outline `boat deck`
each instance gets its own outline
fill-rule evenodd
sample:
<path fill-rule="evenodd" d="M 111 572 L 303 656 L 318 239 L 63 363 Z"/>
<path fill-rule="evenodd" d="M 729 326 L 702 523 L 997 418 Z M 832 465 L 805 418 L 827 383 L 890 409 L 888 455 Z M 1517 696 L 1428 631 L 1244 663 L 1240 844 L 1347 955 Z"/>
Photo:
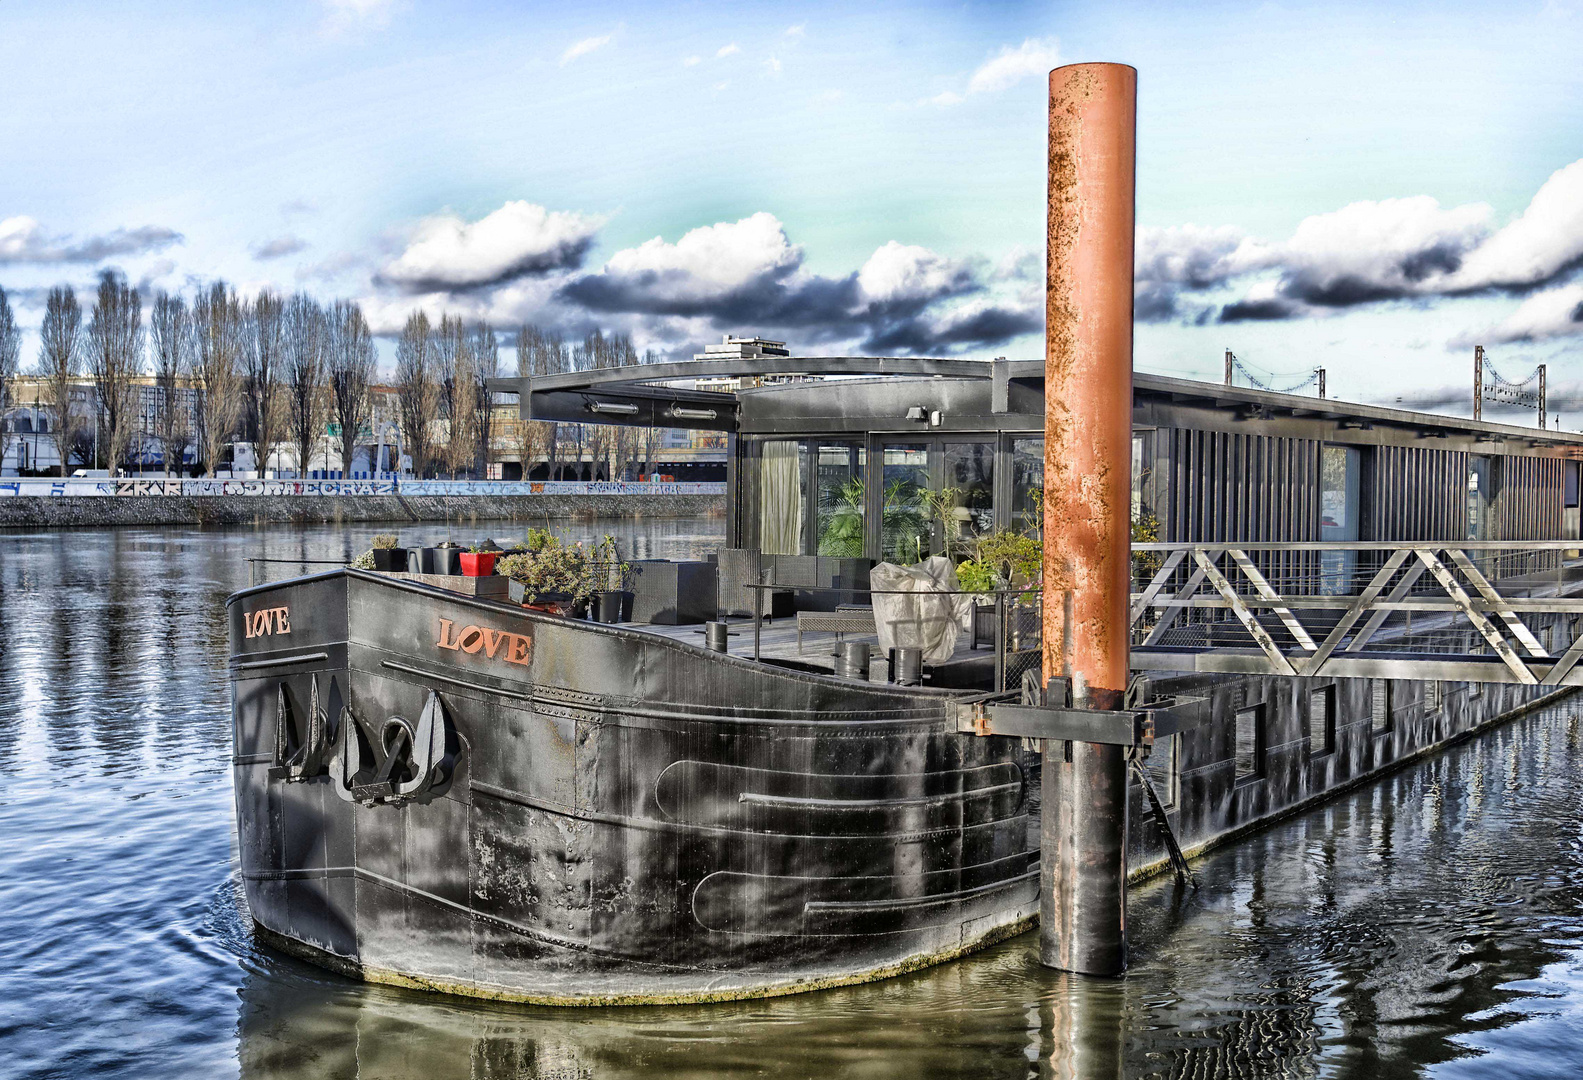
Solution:
<path fill-rule="evenodd" d="M 837 634 L 804 630 L 800 647 L 795 616 L 763 620 L 760 631 L 759 654 L 762 659 L 801 664 L 833 674 L 838 643 Z M 994 649 L 982 644 L 976 649 L 970 648 L 970 635 L 962 632 L 950 661 L 925 671 L 925 686 L 934 681 L 932 675 L 949 669 L 957 674 L 948 681 L 950 686 L 962 686 L 962 679 L 981 669 L 985 680 L 993 677 Z M 656 634 L 702 647 L 704 643 L 704 625 L 668 625 L 624 623 L 623 628 Z M 754 627 L 752 618 L 729 619 L 731 633 L 728 651 L 730 655 L 751 660 L 754 656 Z M 873 655 L 870 670 L 870 682 L 888 682 L 888 664 L 885 656 L 879 652 L 876 634 L 847 633 L 839 637 L 842 642 L 869 642 Z"/>

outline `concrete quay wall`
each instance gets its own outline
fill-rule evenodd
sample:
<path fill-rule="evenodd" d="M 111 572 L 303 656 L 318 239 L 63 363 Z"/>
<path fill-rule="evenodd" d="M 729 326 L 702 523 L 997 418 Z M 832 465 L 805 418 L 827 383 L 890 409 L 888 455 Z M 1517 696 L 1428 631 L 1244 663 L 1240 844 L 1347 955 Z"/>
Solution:
<path fill-rule="evenodd" d="M 529 524 L 556 518 L 638 516 L 661 518 L 711 516 L 725 513 L 725 497 L 717 494 L 544 494 L 526 495 L 433 495 L 409 494 L 337 495 L 288 495 L 20 496 L 0 499 L 0 527 L 66 528 L 129 525 L 213 525 L 272 523 L 400 522 L 478 520 L 511 520 Z"/>

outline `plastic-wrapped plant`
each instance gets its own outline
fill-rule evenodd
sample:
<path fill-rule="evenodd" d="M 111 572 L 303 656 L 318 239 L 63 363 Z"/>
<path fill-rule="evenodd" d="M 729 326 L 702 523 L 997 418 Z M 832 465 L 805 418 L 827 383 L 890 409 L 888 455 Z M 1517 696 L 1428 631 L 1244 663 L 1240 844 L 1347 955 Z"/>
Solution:
<path fill-rule="evenodd" d="M 357 557 L 350 565 L 355 569 L 371 571 L 375 569 L 374 554 L 373 549 L 369 549 Z"/>

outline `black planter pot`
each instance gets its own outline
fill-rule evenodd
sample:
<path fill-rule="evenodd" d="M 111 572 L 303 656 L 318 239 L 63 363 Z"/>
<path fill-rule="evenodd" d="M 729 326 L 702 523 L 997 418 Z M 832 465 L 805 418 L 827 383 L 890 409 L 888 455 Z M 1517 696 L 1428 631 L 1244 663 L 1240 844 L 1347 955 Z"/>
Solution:
<path fill-rule="evenodd" d="M 410 548 L 408 552 L 408 562 L 407 569 L 409 573 L 432 574 L 436 573 L 435 566 L 435 553 L 437 549 L 431 548 Z"/>
<path fill-rule="evenodd" d="M 434 564 L 436 568 L 431 572 L 443 575 L 462 575 L 460 556 L 464 549 L 459 548 L 435 548 Z"/>
<path fill-rule="evenodd" d="M 573 599 L 572 594 L 561 592 L 539 592 L 531 602 L 536 605 L 572 605 Z M 508 586 L 508 593 L 512 601 L 519 604 L 527 603 L 528 590 L 523 584 L 515 580 L 510 580 Z"/>
<path fill-rule="evenodd" d="M 407 571 L 409 552 L 405 549 L 373 549 L 372 554 L 375 571 L 392 572 Z"/>
<path fill-rule="evenodd" d="M 606 623 L 616 623 L 629 620 L 631 616 L 633 597 L 633 593 L 625 591 L 602 591 L 594 595 L 594 621 Z"/>

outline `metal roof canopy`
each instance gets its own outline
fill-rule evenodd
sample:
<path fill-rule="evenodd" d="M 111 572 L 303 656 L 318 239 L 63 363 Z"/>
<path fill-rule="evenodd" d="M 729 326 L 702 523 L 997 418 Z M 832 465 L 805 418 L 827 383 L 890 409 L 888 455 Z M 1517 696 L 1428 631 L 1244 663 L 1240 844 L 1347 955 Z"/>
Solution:
<path fill-rule="evenodd" d="M 687 389 L 662 384 L 675 381 L 792 375 L 894 377 L 901 386 L 908 380 L 960 379 L 988 382 L 991 396 L 977 415 L 1042 412 L 1033 402 L 1042 401 L 1044 373 L 1043 361 L 1022 361 L 860 356 L 806 356 L 690 361 L 491 379 L 491 391 L 517 395 L 522 419 L 577 423 L 675 427 L 725 431 L 739 431 L 740 404 L 736 393 Z M 1583 456 L 1583 433 L 1571 433 L 1254 389 L 1134 371 L 1134 398 L 1236 411 L 1243 415 L 1323 419 L 1396 428 L 1424 435 L 1469 435 L 1479 442 L 1525 442 L 1533 446 L 1546 445 Z M 797 383 L 745 388 L 753 396 L 815 392 L 818 384 Z M 601 405 L 618 405 L 616 411 L 602 411 Z"/>

